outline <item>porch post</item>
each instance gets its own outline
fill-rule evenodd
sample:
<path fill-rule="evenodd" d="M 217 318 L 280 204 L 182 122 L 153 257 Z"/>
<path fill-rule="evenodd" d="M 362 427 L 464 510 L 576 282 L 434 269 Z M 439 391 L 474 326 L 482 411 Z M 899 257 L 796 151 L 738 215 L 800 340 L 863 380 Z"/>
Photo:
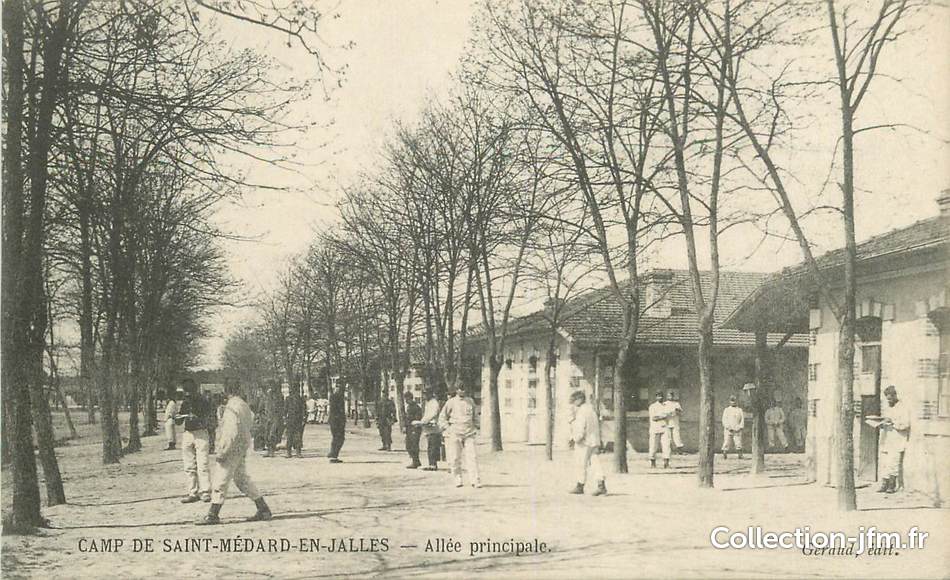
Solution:
<path fill-rule="evenodd" d="M 752 392 L 753 429 L 752 438 L 752 459 L 751 474 L 759 474 L 765 471 L 766 428 L 764 415 L 766 402 L 769 398 L 766 389 L 770 372 L 768 356 L 767 337 L 766 331 L 756 329 L 755 334 L 755 383 L 756 387 Z"/>

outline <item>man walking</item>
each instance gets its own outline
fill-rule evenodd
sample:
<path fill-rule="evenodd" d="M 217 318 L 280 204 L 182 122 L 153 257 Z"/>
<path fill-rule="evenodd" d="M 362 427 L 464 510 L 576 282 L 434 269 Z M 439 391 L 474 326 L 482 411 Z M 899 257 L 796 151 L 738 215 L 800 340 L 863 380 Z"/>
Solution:
<path fill-rule="evenodd" d="M 328 456 L 330 463 L 340 463 L 343 461 L 338 457 L 344 443 L 346 420 L 345 399 L 342 387 L 338 383 L 333 385 L 329 396 L 328 407 L 328 422 L 330 426 L 331 436 L 331 447 Z"/>
<path fill-rule="evenodd" d="M 264 404 L 264 418 L 266 457 L 274 457 L 276 449 L 282 438 L 283 430 L 284 403 L 281 393 L 280 385 L 275 381 L 270 381 L 268 391 L 265 397 Z"/>
<path fill-rule="evenodd" d="M 910 421 L 909 409 L 898 397 L 895 385 L 890 385 L 883 391 L 888 405 L 883 411 L 883 421 L 880 426 L 882 440 L 880 445 L 882 482 L 879 492 L 888 493 L 896 493 L 900 477 L 903 458 L 909 441 Z"/>
<path fill-rule="evenodd" d="M 428 465 L 422 470 L 431 471 L 438 471 L 438 462 L 441 458 L 442 436 L 438 423 L 441 407 L 441 405 L 432 388 L 427 388 L 423 395 L 427 397 L 420 421 L 422 425 L 423 432 L 426 436 Z"/>
<path fill-rule="evenodd" d="M 391 451 L 392 441 L 392 426 L 396 421 L 396 410 L 393 402 L 384 392 L 376 403 L 376 418 L 378 430 L 381 440 L 382 446 L 378 449 L 381 451 Z"/>
<path fill-rule="evenodd" d="M 765 411 L 765 422 L 767 426 L 767 437 L 769 447 L 775 447 L 777 442 L 781 444 L 782 448 L 787 452 L 789 446 L 785 431 L 786 416 L 783 409 L 774 399 L 771 406 Z"/>
<path fill-rule="evenodd" d="M 656 458 L 657 446 L 661 449 L 664 462 L 663 468 L 669 468 L 671 453 L 669 419 L 672 413 L 665 403 L 662 391 L 656 391 L 655 400 L 649 407 L 649 430 L 650 436 L 648 448 L 649 459 L 652 468 L 656 468 Z"/>
<path fill-rule="evenodd" d="M 679 450 L 684 447 L 681 437 L 680 420 L 683 411 L 675 391 L 669 390 L 666 397 L 665 406 L 670 414 L 668 422 L 672 446 Z"/>
<path fill-rule="evenodd" d="M 722 449 L 723 458 L 728 460 L 728 452 L 733 445 L 738 454 L 738 458 L 742 460 L 742 434 L 744 426 L 744 412 L 738 405 L 737 397 L 733 396 L 730 399 L 730 405 L 724 409 L 722 416 L 722 423 L 724 435 L 724 439 Z"/>
<path fill-rule="evenodd" d="M 177 434 L 176 431 L 175 417 L 178 411 L 178 403 L 176 399 L 176 393 L 172 392 L 169 396 L 164 412 L 164 429 L 167 445 L 165 450 L 172 450 L 176 449 Z"/>
<path fill-rule="evenodd" d="M 606 495 L 605 478 L 599 459 L 601 443 L 600 424 L 596 413 L 586 399 L 585 393 L 581 391 L 576 391 L 571 394 L 569 401 L 573 408 L 573 416 L 571 420 L 570 431 L 572 435 L 576 473 L 576 485 L 569 493 L 574 494 L 583 494 L 588 476 L 597 483 L 597 488 L 592 495 L 597 496 Z"/>
<path fill-rule="evenodd" d="M 290 392 L 284 402 L 284 420 L 286 427 L 287 438 L 286 457 L 291 458 L 295 450 L 298 458 L 302 457 L 302 438 L 306 423 L 306 407 L 302 398 L 299 393 L 299 387 L 295 386 Z"/>
<path fill-rule="evenodd" d="M 467 470 L 472 486 L 476 488 L 481 487 L 478 469 L 476 447 L 477 424 L 476 419 L 476 409 L 474 401 L 467 396 L 465 387 L 460 381 L 457 386 L 455 395 L 446 402 L 440 413 L 439 424 L 444 434 L 448 451 L 448 457 L 457 487 L 463 487 L 462 460 L 464 455 Z"/>
<path fill-rule="evenodd" d="M 182 455 L 184 470 L 188 479 L 188 493 L 180 502 L 191 503 L 199 501 L 210 501 L 209 452 L 210 443 L 208 430 L 210 416 L 213 412 L 209 403 L 198 391 L 196 383 L 190 379 L 185 379 L 182 383 L 184 394 L 179 411 L 175 418 L 175 422 L 183 425 L 184 431 L 182 438 Z"/>
<path fill-rule="evenodd" d="M 228 382 L 224 388 L 228 398 L 219 427 L 218 449 L 210 509 L 207 515 L 197 523 L 201 525 L 211 525 L 220 523 L 219 514 L 225 500 L 229 484 L 233 480 L 238 489 L 256 503 L 257 511 L 246 521 L 266 521 L 272 519 L 272 514 L 264 498 L 246 472 L 246 455 L 252 443 L 253 412 L 239 394 L 240 386 L 235 382 Z"/>
<path fill-rule="evenodd" d="M 412 393 L 408 392 L 404 395 L 406 403 L 406 438 L 405 443 L 407 452 L 411 460 L 411 464 L 406 467 L 409 469 L 415 469 L 422 465 L 419 457 L 420 449 L 420 441 L 422 429 L 421 420 L 423 414 L 422 409 L 414 400 Z"/>

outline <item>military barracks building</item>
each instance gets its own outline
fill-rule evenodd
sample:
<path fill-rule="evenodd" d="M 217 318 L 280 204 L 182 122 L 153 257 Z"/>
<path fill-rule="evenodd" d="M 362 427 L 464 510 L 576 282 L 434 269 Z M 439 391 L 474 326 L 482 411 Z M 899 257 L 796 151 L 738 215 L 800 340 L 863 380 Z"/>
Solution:
<path fill-rule="evenodd" d="M 640 321 L 633 388 L 626 393 L 628 441 L 638 452 L 648 449 L 648 408 L 657 390 L 677 392 L 683 406 L 682 433 L 687 449 L 698 446 L 699 388 L 697 319 L 692 297 L 692 283 L 686 270 L 653 270 L 641 278 L 644 309 Z M 601 427 L 606 441 L 611 440 L 615 417 L 613 373 L 621 330 L 621 308 L 608 287 L 584 293 L 562 305 L 556 335 L 556 360 L 553 371 L 556 446 L 565 446 L 569 438 L 567 427 L 568 398 L 574 390 L 584 390 L 604 420 Z M 543 310 L 512 320 L 499 385 L 503 441 L 543 443 L 547 404 L 542 378 L 544 359 L 551 333 L 550 317 Z M 723 271 L 720 280 L 720 289 L 715 316 L 713 362 L 716 418 L 720 416 L 731 395 L 743 395 L 742 386 L 755 380 L 755 334 L 725 327 L 721 323 L 766 279 L 766 274 Z M 805 400 L 807 335 L 788 336 L 774 333 L 767 337 L 773 356 L 775 384 L 770 386 L 788 410 L 796 399 Z M 482 400 L 488 400 L 489 369 L 486 355 L 481 356 Z M 704 288 L 708 288 L 710 273 L 702 273 Z M 749 450 L 752 430 L 743 445 Z M 721 437 L 721 426 L 716 421 L 717 437 Z M 747 420 L 751 426 L 751 413 L 747 412 Z"/>
<path fill-rule="evenodd" d="M 882 396 L 883 388 L 894 384 L 901 400 L 911 408 L 910 440 L 903 464 L 903 488 L 926 493 L 938 505 L 946 505 L 950 496 L 950 388 L 948 384 L 948 351 L 950 347 L 950 217 L 947 191 L 939 198 L 940 215 L 867 240 L 857 247 L 857 309 L 854 405 L 855 466 L 858 482 L 877 480 L 879 431 L 863 422 L 866 416 L 880 415 L 886 403 Z M 803 264 L 771 276 L 744 301 L 725 324 L 742 331 L 809 332 L 807 397 L 808 409 L 807 458 L 812 477 L 819 483 L 835 485 L 834 420 L 832 409 L 837 369 L 838 322 L 824 299 L 820 298 L 813 278 Z M 843 252 L 839 250 L 820 257 L 818 262 L 824 279 L 832 285 L 832 294 L 840 302 L 843 279 Z"/>

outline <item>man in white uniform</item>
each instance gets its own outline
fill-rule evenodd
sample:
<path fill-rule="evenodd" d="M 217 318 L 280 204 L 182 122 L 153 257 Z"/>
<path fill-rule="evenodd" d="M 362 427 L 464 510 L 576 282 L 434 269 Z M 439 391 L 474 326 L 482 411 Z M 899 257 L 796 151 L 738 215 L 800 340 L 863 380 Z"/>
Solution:
<path fill-rule="evenodd" d="M 728 452 L 733 445 L 738 453 L 738 458 L 742 460 L 742 433 L 744 426 L 744 412 L 738 405 L 737 398 L 733 395 L 730 399 L 730 405 L 724 409 L 722 416 L 722 422 L 724 437 L 722 452 L 724 459 L 728 459 Z"/>
<path fill-rule="evenodd" d="M 225 388 L 228 398 L 220 424 L 217 443 L 216 466 L 214 473 L 210 510 L 206 516 L 197 523 L 201 525 L 211 525 L 220 523 L 219 514 L 224 502 L 229 484 L 233 480 L 238 489 L 255 502 L 258 511 L 246 521 L 266 521 L 272 518 L 271 512 L 261 493 L 247 474 L 245 463 L 248 450 L 252 448 L 252 430 L 255 416 L 247 404 L 239 395 L 240 386 L 236 383 L 228 383 Z"/>
<path fill-rule="evenodd" d="M 672 445 L 678 449 L 684 447 L 681 437 L 680 424 L 680 419 L 683 411 L 675 391 L 669 390 L 667 394 L 665 405 L 670 413 L 669 422 L 669 427 Z"/>
<path fill-rule="evenodd" d="M 771 406 L 765 411 L 765 422 L 767 426 L 767 437 L 769 447 L 776 447 L 776 440 L 786 452 L 789 446 L 785 431 L 786 416 L 783 409 L 774 399 Z"/>
<path fill-rule="evenodd" d="M 903 402 L 898 399 L 896 386 L 890 385 L 883 391 L 888 405 L 883 411 L 883 422 L 880 427 L 881 431 L 881 472 L 883 479 L 879 492 L 890 493 L 896 492 L 904 455 L 909 440 L 910 424 L 910 415 L 909 410 Z"/>
<path fill-rule="evenodd" d="M 178 404 L 176 400 L 176 394 L 172 393 L 169 398 L 164 411 L 164 429 L 167 442 L 166 450 L 174 450 L 176 447 L 177 434 L 176 432 L 175 417 L 178 411 Z"/>
<path fill-rule="evenodd" d="M 474 401 L 466 395 L 465 387 L 459 382 L 456 391 L 456 395 L 448 400 L 442 408 L 439 419 L 439 424 L 443 432 L 446 444 L 448 457 L 452 473 L 455 477 L 456 487 L 463 487 L 462 466 L 462 460 L 464 455 L 467 470 L 472 486 L 476 488 L 481 487 L 478 469 L 476 449 L 476 438 L 477 432 L 476 409 Z"/>
<path fill-rule="evenodd" d="M 592 495 L 597 496 L 606 495 L 605 478 L 599 459 L 601 443 L 600 425 L 598 417 L 590 404 L 586 402 L 586 395 L 579 390 L 570 395 L 570 402 L 574 411 L 570 423 L 570 431 L 572 435 L 576 472 L 576 485 L 569 493 L 576 494 L 583 494 L 585 485 L 589 475 L 593 481 L 597 482 L 597 488 Z"/>
<path fill-rule="evenodd" d="M 648 451 L 651 467 L 656 467 L 656 453 L 658 443 L 662 451 L 662 456 L 664 460 L 664 469 L 669 467 L 671 453 L 669 419 L 671 415 L 670 409 L 666 406 L 662 392 L 657 391 L 655 395 L 655 402 L 650 405 L 648 410 L 650 423 L 649 426 L 649 449 Z"/>

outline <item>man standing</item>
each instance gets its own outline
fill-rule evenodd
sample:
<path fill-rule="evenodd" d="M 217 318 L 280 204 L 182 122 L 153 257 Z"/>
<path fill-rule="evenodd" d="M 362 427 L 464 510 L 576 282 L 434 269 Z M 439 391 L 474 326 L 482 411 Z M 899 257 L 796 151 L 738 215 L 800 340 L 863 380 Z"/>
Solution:
<path fill-rule="evenodd" d="M 765 422 L 767 426 L 767 437 L 769 447 L 775 447 L 777 440 L 785 451 L 788 451 L 789 444 L 786 437 L 785 430 L 786 417 L 783 409 L 774 399 L 771 406 L 765 411 Z"/>
<path fill-rule="evenodd" d="M 724 434 L 724 438 L 722 450 L 724 460 L 728 458 L 728 453 L 730 446 L 734 446 L 738 454 L 738 458 L 742 460 L 742 433 L 744 426 L 744 412 L 738 405 L 737 398 L 733 395 L 730 399 L 730 405 L 724 409 L 722 416 L 722 423 Z"/>
<path fill-rule="evenodd" d="M 290 392 L 284 402 L 284 420 L 286 427 L 287 438 L 286 457 L 291 459 L 294 449 L 298 458 L 302 457 L 302 438 L 306 423 L 306 408 L 303 400 L 299 393 L 299 387 L 294 386 Z"/>
<path fill-rule="evenodd" d="M 209 452 L 210 443 L 208 429 L 210 416 L 213 411 L 207 400 L 199 393 L 196 383 L 190 379 L 185 379 L 182 383 L 184 394 L 179 411 L 175 418 L 175 422 L 184 426 L 182 441 L 182 456 L 185 472 L 188 478 L 188 493 L 180 502 L 191 503 L 199 501 L 210 501 Z"/>
<path fill-rule="evenodd" d="M 650 405 L 648 410 L 650 423 L 649 428 L 650 437 L 648 451 L 651 467 L 656 467 L 656 453 L 658 443 L 662 451 L 662 456 L 664 460 L 663 468 L 669 468 L 671 453 L 669 419 L 672 413 L 665 403 L 663 394 L 660 390 L 655 393 L 655 401 Z"/>
<path fill-rule="evenodd" d="M 228 398 L 220 424 L 214 483 L 210 508 L 208 514 L 197 523 L 201 525 L 211 525 L 220 523 L 219 513 L 224 502 L 229 484 L 233 480 L 238 489 L 255 502 L 257 510 L 247 521 L 266 521 L 272 519 L 272 514 L 263 497 L 246 472 L 246 455 L 252 444 L 253 413 L 248 405 L 239 395 L 239 385 L 235 382 L 230 382 L 224 387 Z"/>
<path fill-rule="evenodd" d="M 791 427 L 791 433 L 794 445 L 802 450 L 805 450 L 806 442 L 807 414 L 802 402 L 801 398 L 796 398 L 793 406 L 789 413 L 789 423 Z"/>
<path fill-rule="evenodd" d="M 680 419 L 683 411 L 675 391 L 668 390 L 665 405 L 670 415 L 668 421 L 672 445 L 678 450 L 684 447 L 681 437 L 680 426 Z"/>
<path fill-rule="evenodd" d="M 428 466 L 423 468 L 423 470 L 430 471 L 438 471 L 438 462 L 441 458 L 442 436 L 438 422 L 441 406 L 432 388 L 428 388 L 423 395 L 427 397 L 420 422 L 421 421 L 423 432 L 426 436 Z"/>
<path fill-rule="evenodd" d="M 178 403 L 176 400 L 176 393 L 172 392 L 170 395 L 164 411 L 164 428 L 167 444 L 165 450 L 174 450 L 176 447 L 177 434 L 176 432 L 175 417 L 178 411 Z"/>
<path fill-rule="evenodd" d="M 317 402 L 314 398 L 311 392 L 306 402 L 307 422 L 313 424 L 317 422 Z"/>
<path fill-rule="evenodd" d="M 462 464 L 462 456 L 465 456 L 466 468 L 473 487 L 477 488 L 481 487 L 478 470 L 476 446 L 477 425 L 475 402 L 467 396 L 465 387 L 462 383 L 458 382 L 455 395 L 445 403 L 440 413 L 439 424 L 446 440 L 450 465 L 452 473 L 455 477 L 456 487 L 463 487 Z"/>
<path fill-rule="evenodd" d="M 346 420 L 345 399 L 342 387 L 337 383 L 332 387 L 328 403 L 328 422 L 330 426 L 331 436 L 331 447 L 328 456 L 330 463 L 340 463 L 343 461 L 339 457 L 339 453 L 344 443 Z"/>
<path fill-rule="evenodd" d="M 268 391 L 265 397 L 264 404 L 264 412 L 266 457 L 274 457 L 275 451 L 282 438 L 283 430 L 284 403 L 279 384 L 275 381 L 270 381 Z"/>
<path fill-rule="evenodd" d="M 883 391 L 888 404 L 883 413 L 883 421 L 880 426 L 882 440 L 880 445 L 881 453 L 881 471 L 883 479 L 879 492 L 888 493 L 893 493 L 897 491 L 898 480 L 901 474 L 902 462 L 909 439 L 910 423 L 909 409 L 898 397 L 895 385 L 890 385 Z"/>
<path fill-rule="evenodd" d="M 597 496 L 606 495 L 605 477 L 600 464 L 599 456 L 601 444 L 600 424 L 597 416 L 590 404 L 586 402 L 586 394 L 580 391 L 574 391 L 569 398 L 574 411 L 570 427 L 574 452 L 576 471 L 576 486 L 568 493 L 577 494 L 583 494 L 585 485 L 589 474 L 593 480 L 597 482 L 597 488 L 592 495 Z"/>
<path fill-rule="evenodd" d="M 417 469 L 421 464 L 419 456 L 422 427 L 421 420 L 423 415 L 422 408 L 415 402 L 411 392 L 406 392 L 404 396 L 406 403 L 406 449 L 411 459 L 411 464 L 406 468 L 411 469 Z"/>
<path fill-rule="evenodd" d="M 396 410 L 393 402 L 384 392 L 376 403 L 376 418 L 378 430 L 381 440 L 382 445 L 379 451 L 391 451 L 392 439 L 392 426 L 396 421 Z"/>

